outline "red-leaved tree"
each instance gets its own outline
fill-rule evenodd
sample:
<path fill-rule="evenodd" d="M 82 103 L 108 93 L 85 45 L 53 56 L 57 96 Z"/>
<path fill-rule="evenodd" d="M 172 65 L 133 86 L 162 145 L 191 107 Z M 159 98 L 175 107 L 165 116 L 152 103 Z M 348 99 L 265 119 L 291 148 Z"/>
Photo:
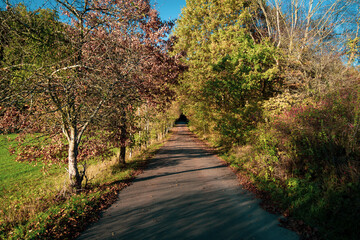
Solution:
<path fill-rule="evenodd" d="M 176 79 L 177 71 L 181 69 L 177 64 L 176 58 L 169 57 L 166 52 L 167 41 L 166 37 L 172 27 L 172 23 L 161 21 L 156 10 L 152 8 L 148 0 L 93 0 L 77 1 L 55 0 L 60 4 L 62 11 L 71 20 L 71 24 L 61 24 L 63 30 L 60 38 L 54 39 L 67 47 L 56 55 L 58 59 L 51 61 L 33 61 L 36 57 L 26 59 L 26 65 L 17 66 L 17 71 L 11 71 L 12 75 L 17 74 L 17 81 L 21 82 L 21 95 L 29 98 L 32 105 L 28 120 L 29 124 L 24 132 L 43 133 L 51 137 L 47 144 L 33 145 L 24 145 L 19 158 L 28 160 L 40 157 L 44 159 L 55 160 L 61 158 L 64 148 L 67 148 L 67 158 L 70 183 L 71 189 L 80 190 L 85 170 L 80 171 L 78 167 L 79 158 L 84 158 L 96 153 L 105 153 L 100 149 L 106 149 L 106 143 L 94 144 L 97 140 L 95 131 L 101 126 L 97 120 L 109 116 L 109 112 L 122 115 L 133 104 L 137 104 L 143 101 L 159 99 L 164 100 L 171 96 L 169 85 Z M 19 71 L 23 71 L 22 66 L 27 66 L 28 74 L 18 75 Z M 8 72 L 12 68 L 11 64 L 4 67 Z M 84 139 L 88 143 L 80 145 Z M 119 117 L 120 121 L 127 118 Z M 30 70 L 27 65 L 32 65 Z"/>

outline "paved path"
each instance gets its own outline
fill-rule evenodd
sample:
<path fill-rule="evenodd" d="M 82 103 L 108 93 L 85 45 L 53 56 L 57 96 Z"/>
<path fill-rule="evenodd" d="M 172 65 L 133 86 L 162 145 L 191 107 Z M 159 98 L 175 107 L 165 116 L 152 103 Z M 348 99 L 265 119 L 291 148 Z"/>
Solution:
<path fill-rule="evenodd" d="M 134 181 L 134 184 L 120 192 L 118 200 L 107 210 L 103 214 L 100 220 L 82 233 L 79 239 L 170 239 L 202 239 L 207 240 L 214 239 L 218 240 L 227 239 L 267 239 L 271 240 L 300 239 L 295 233 L 278 226 L 277 216 L 268 213 L 259 207 L 259 200 L 254 199 L 253 195 L 242 189 L 239 185 L 235 174 L 228 168 L 221 163 L 217 157 L 209 153 L 196 143 L 185 125 L 177 125 L 174 129 L 175 133 L 149 164 L 148 169 Z"/>

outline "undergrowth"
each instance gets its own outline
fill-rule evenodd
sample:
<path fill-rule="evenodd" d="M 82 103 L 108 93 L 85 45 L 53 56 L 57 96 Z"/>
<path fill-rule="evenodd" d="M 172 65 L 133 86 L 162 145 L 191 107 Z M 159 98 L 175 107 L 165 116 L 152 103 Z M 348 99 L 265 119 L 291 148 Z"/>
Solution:
<path fill-rule="evenodd" d="M 261 188 L 272 193 L 274 199 L 281 202 L 283 209 L 287 210 L 291 215 L 318 229 L 325 239 L 357 239 L 360 234 L 360 225 L 358 221 L 352 221 L 360 216 L 360 186 L 359 182 L 360 172 L 360 104 L 358 90 L 344 88 L 294 105 L 290 108 L 274 117 L 270 123 L 259 125 L 258 129 L 254 131 L 252 140 L 254 153 L 250 161 L 243 165 L 246 169 L 255 168 L 254 178 Z"/>

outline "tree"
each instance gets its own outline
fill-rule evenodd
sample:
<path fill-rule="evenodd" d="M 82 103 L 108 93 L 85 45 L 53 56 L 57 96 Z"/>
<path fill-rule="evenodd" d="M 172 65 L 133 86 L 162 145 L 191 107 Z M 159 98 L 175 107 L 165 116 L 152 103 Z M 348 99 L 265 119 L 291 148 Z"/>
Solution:
<path fill-rule="evenodd" d="M 286 61 L 279 63 L 288 70 L 284 71 L 286 80 L 285 85 L 291 90 L 299 91 L 309 89 L 312 91 L 318 91 L 326 85 L 331 85 L 328 80 L 335 77 L 328 75 L 335 72 L 331 69 L 342 67 L 341 60 L 344 56 L 344 48 L 353 44 L 347 39 L 356 39 L 356 24 L 354 24 L 354 20 L 358 19 L 358 5 L 357 1 L 349 0 L 350 1 L 334 0 L 329 1 L 325 0 L 314 1 L 294 0 L 289 1 L 275 0 L 266 1 L 262 0 L 257 0 L 257 3 L 262 10 L 266 25 L 266 31 L 262 36 L 271 40 L 282 51 Z M 257 16 L 253 16 L 255 21 Z M 352 59 L 351 52 L 349 58 Z M 335 78 L 344 78 L 339 76 Z"/>
<path fill-rule="evenodd" d="M 29 55 L 25 63 L 33 68 L 29 72 L 22 64 L 21 69 L 28 75 L 19 77 L 17 81 L 25 86 L 20 92 L 26 92 L 32 99 L 34 106 L 31 117 L 32 130 L 58 136 L 62 133 L 65 137 L 67 145 L 70 186 L 75 189 L 79 190 L 86 170 L 80 172 L 78 168 L 79 147 L 84 137 L 85 132 L 94 123 L 106 104 L 111 105 L 111 97 L 123 94 L 124 85 L 130 85 L 129 91 L 125 91 L 127 99 L 141 92 L 152 92 L 156 83 L 142 77 L 146 64 L 151 65 L 151 60 L 148 55 L 143 57 L 141 51 L 152 44 L 161 47 L 164 43 L 161 39 L 169 30 L 168 24 L 158 25 L 158 13 L 150 7 L 149 1 L 129 1 L 125 0 L 113 1 L 75 1 L 71 3 L 65 0 L 57 0 L 64 12 L 71 20 L 71 25 L 61 24 L 64 29 L 63 36 L 59 43 L 65 42 L 68 50 L 54 61 L 48 63 L 40 56 Z M 10 69 L 15 66 L 10 63 L 4 69 Z M 10 75 L 14 78 L 15 72 L 11 70 Z M 38 60 L 42 64 L 35 64 Z M 91 136 L 90 132 L 86 133 Z"/>
<path fill-rule="evenodd" d="M 184 66 L 179 63 L 178 56 L 171 57 L 168 53 L 168 48 L 171 47 L 173 40 L 167 38 L 174 22 L 162 21 L 157 13 L 154 9 L 148 8 L 144 14 L 149 17 L 141 21 L 139 25 L 130 25 L 126 32 L 133 32 L 133 35 L 138 35 L 139 44 L 134 45 L 133 39 L 128 38 L 117 44 L 131 50 L 132 65 L 130 65 L 133 69 L 129 74 L 125 75 L 118 72 L 118 77 L 122 79 L 122 83 L 114 86 L 113 94 L 105 104 L 105 107 L 101 114 L 102 117 L 106 116 L 105 119 L 101 119 L 101 126 L 110 131 L 110 139 L 116 147 L 120 147 L 119 159 L 119 163 L 125 165 L 126 146 L 128 145 L 130 136 L 136 128 L 135 113 L 136 109 L 145 104 L 150 105 L 164 106 L 174 98 L 175 93 L 172 89 L 177 82 L 178 75 L 184 70 Z M 124 56 L 115 51 L 111 53 L 113 59 L 117 59 L 113 69 L 126 69 L 129 67 L 124 64 Z M 118 35 L 115 39 L 121 39 Z"/>
<path fill-rule="evenodd" d="M 277 69 L 274 65 L 278 61 L 277 56 L 273 54 L 275 51 L 271 44 L 261 44 L 260 34 L 256 31 L 260 24 L 252 22 L 252 15 L 261 16 L 261 10 L 255 1 L 188 1 L 177 24 L 175 31 L 177 41 L 174 47 L 174 53 L 187 52 L 183 60 L 190 69 L 182 75 L 180 91 L 186 106 L 186 113 L 190 118 L 191 123 L 195 125 L 204 132 L 237 132 L 228 141 L 239 141 L 240 136 L 234 125 L 239 119 L 239 112 L 243 111 L 246 103 L 255 99 L 260 100 L 271 95 L 274 88 L 273 83 L 275 82 Z M 268 73 L 272 71 L 273 75 Z"/>
<path fill-rule="evenodd" d="M 68 52 L 64 41 L 58 41 L 64 37 L 61 32 L 63 29 L 61 24 L 57 21 L 58 17 L 54 11 L 42 9 L 33 12 L 29 12 L 24 5 L 20 4 L 12 9 L 8 7 L 6 11 L 0 11 L 0 16 L 1 22 L 0 27 L 1 31 L 7 33 L 1 36 L 1 44 L 0 48 L 1 52 L 0 64 L 1 70 L 0 95 L 0 115 L 7 116 L 13 115 L 17 119 L 5 117 L 1 119 L 2 131 L 15 131 L 25 123 L 19 119 L 25 120 L 28 110 L 32 108 L 33 102 L 32 92 L 27 90 L 31 88 L 27 86 L 34 84 L 30 79 L 34 73 L 35 68 L 41 67 L 45 63 L 52 64 L 61 59 Z M 12 124 L 12 129 L 6 129 Z"/>
<path fill-rule="evenodd" d="M 347 46 L 348 64 L 349 65 L 350 65 L 357 62 L 358 63 L 359 63 L 360 55 L 360 39 L 359 35 L 360 25 L 360 18 L 355 20 L 356 26 L 356 31 L 354 31 L 354 35 L 349 39 L 348 38 Z"/>

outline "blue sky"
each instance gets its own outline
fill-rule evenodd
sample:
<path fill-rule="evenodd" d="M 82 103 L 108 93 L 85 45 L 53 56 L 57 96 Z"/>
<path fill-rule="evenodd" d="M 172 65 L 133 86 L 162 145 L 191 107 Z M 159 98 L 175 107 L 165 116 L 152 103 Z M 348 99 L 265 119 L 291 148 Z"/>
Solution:
<path fill-rule="evenodd" d="M 186 2 L 185 0 L 153 0 L 150 2 L 157 2 L 157 7 L 156 7 L 160 14 L 160 15 L 163 20 L 169 20 L 169 19 L 173 20 L 178 18 L 180 14 L 182 8 L 185 6 Z"/>
<path fill-rule="evenodd" d="M 162 19 L 165 20 L 169 20 L 169 19 L 173 20 L 178 18 L 182 8 L 186 5 L 186 0 L 150 0 L 152 4 L 156 4 L 156 8 L 159 12 Z M 50 3 L 54 1 L 52 0 L 10 0 L 11 4 L 12 3 L 24 2 L 26 6 L 31 6 L 35 9 L 41 6 L 45 3 L 45 8 Z M 0 7 L 4 7 L 3 0 L 0 0 Z"/>

